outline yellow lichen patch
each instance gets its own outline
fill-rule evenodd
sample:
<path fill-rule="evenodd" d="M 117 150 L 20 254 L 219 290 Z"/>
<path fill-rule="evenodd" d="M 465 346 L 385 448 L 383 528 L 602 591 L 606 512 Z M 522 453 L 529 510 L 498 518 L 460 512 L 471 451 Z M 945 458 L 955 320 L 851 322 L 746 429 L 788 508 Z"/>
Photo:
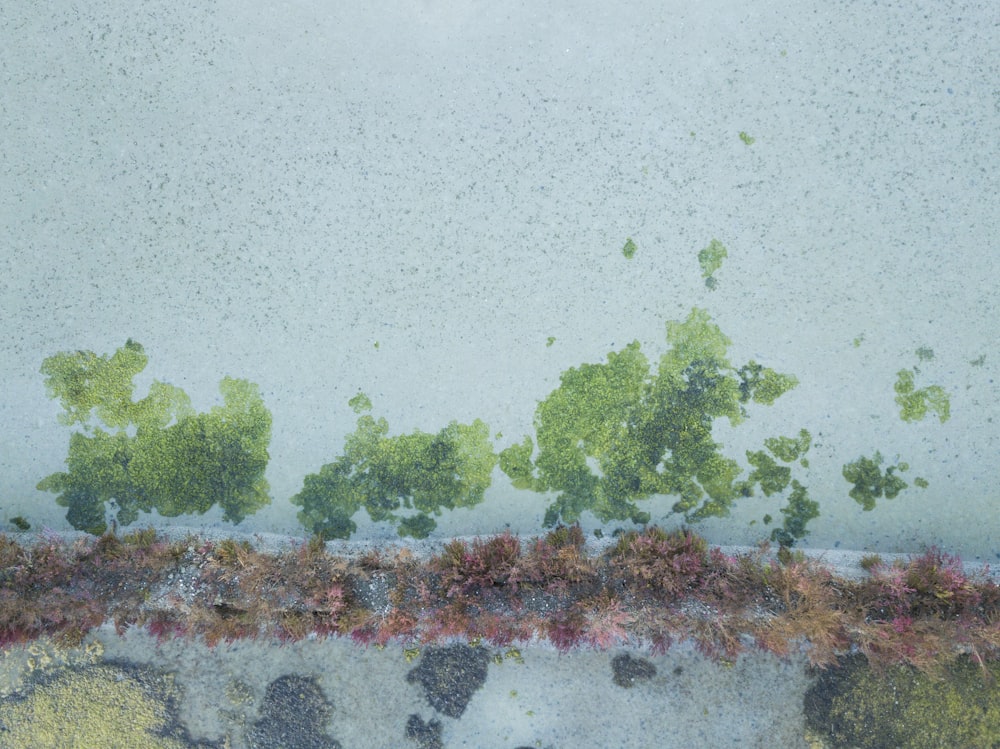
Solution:
<path fill-rule="evenodd" d="M 225 691 L 227 699 L 234 705 L 248 705 L 253 703 L 254 699 L 254 693 L 252 688 L 245 682 L 239 679 L 233 679 L 227 683 Z"/>
<path fill-rule="evenodd" d="M 8 698 L 0 705 L 0 723 L 5 729 L 4 738 L 8 746 L 55 747 L 62 749 L 157 747 L 179 749 L 188 745 L 183 740 L 161 736 L 170 721 L 168 697 L 173 688 L 169 679 L 155 674 L 139 676 L 125 669 L 106 665 L 99 665 L 80 669 L 70 668 L 34 685 L 26 693 Z"/>

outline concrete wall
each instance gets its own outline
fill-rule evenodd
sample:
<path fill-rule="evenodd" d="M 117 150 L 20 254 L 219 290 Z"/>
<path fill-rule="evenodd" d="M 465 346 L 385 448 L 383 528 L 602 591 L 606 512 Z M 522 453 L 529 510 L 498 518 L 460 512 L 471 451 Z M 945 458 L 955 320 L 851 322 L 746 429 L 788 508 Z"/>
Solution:
<path fill-rule="evenodd" d="M 355 421 L 346 401 L 363 390 L 395 432 L 435 431 L 451 420 L 484 419 L 503 448 L 530 432 L 535 404 L 559 384 L 559 373 L 638 340 L 653 361 L 665 350 L 664 324 L 702 306 L 732 340 L 733 362 L 757 361 L 798 377 L 799 386 L 732 432 L 720 424 L 717 438 L 735 458 L 766 437 L 809 429 L 814 441 L 803 480 L 822 507 L 809 544 L 902 551 L 934 543 L 986 560 L 1000 551 L 995 465 L 1000 439 L 998 353 L 998 68 L 993 4 L 920 2 L 899 7 L 841 2 L 436 3 L 92 2 L 80 7 L 15 0 L 0 15 L 0 423 L 0 521 L 19 515 L 58 528 L 68 528 L 51 495 L 34 490 L 38 479 L 62 468 L 70 430 L 59 425 L 37 368 L 50 353 L 83 349 L 110 354 L 130 336 L 151 356 L 139 393 L 155 378 L 181 386 L 202 411 L 217 403 L 217 383 L 225 374 L 258 382 L 275 419 L 269 473 L 275 503 L 243 526 L 286 533 L 298 527 L 287 499 L 340 450 Z M 439 519 L 444 534 L 538 529 L 546 502 L 510 487 L 499 473 L 484 506 Z M 929 482 L 867 513 L 848 497 L 842 465 L 877 450 Z M 915 368 L 918 388 L 936 383 L 951 397 L 951 419 L 904 423 L 893 399 L 898 370 Z M 764 533 L 757 519 L 776 504 L 760 498 L 728 520 L 698 529 L 720 544 L 750 542 Z M 696 255 L 715 237 L 729 249 L 714 290 L 707 288 Z M 649 504 L 661 520 L 672 500 Z M 621 252 L 628 237 L 638 248 L 632 260 Z"/>

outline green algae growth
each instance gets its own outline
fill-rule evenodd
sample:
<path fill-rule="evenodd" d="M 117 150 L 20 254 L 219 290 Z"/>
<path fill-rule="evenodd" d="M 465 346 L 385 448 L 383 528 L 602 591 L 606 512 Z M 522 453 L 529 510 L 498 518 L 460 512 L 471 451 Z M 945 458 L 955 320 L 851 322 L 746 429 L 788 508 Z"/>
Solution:
<path fill-rule="evenodd" d="M 866 512 L 875 508 L 877 499 L 883 496 L 888 499 L 893 499 L 909 485 L 897 474 L 909 470 L 909 465 L 905 463 L 889 466 L 883 471 L 881 467 L 885 459 L 877 450 L 871 458 L 863 456 L 843 466 L 841 475 L 854 486 L 849 490 L 849 496 L 861 505 Z"/>
<path fill-rule="evenodd" d="M 518 488 L 558 493 L 545 515 L 546 526 L 577 521 L 583 512 L 591 512 L 602 521 L 627 520 L 643 524 L 651 517 L 635 503 L 655 495 L 676 496 L 673 512 L 683 514 L 688 521 L 727 516 L 735 499 L 752 495 L 756 484 L 767 494 L 783 491 L 791 484 L 791 471 L 762 451 L 748 454 L 754 470 L 748 479 L 739 480 L 744 468 L 721 452 L 712 435 L 713 421 L 723 417 L 735 426 L 748 417 L 751 404 L 768 405 L 797 384 L 797 379 L 751 361 L 737 368 L 726 356 L 730 341 L 703 310 L 695 308 L 683 322 L 667 322 L 667 349 L 654 373 L 636 341 L 608 355 L 606 363 L 584 364 L 561 373 L 560 386 L 538 405 L 535 416 L 535 439 L 529 436 L 500 452 L 500 467 Z M 794 501 L 787 509 L 784 537 L 802 537 L 807 521 L 819 513 L 800 483 L 793 488 Z M 781 458 L 799 459 L 809 447 L 809 434 L 803 430 L 797 438 L 777 438 L 767 443 Z"/>
<path fill-rule="evenodd" d="M 726 248 L 717 239 L 712 239 L 708 246 L 699 251 L 698 255 L 698 259 L 702 272 L 706 287 L 713 291 L 716 287 L 717 283 L 714 273 L 720 269 L 723 261 L 728 255 Z"/>
<path fill-rule="evenodd" d="M 367 396 L 361 393 L 349 402 L 359 416 L 355 431 L 347 437 L 343 454 L 305 478 L 302 491 L 291 498 L 292 504 L 302 507 L 297 518 L 310 531 L 326 539 L 347 538 L 357 529 L 352 517 L 364 507 L 373 522 L 386 522 L 395 525 L 400 536 L 424 538 L 437 527 L 432 515 L 440 515 L 443 510 L 475 506 L 482 501 L 497 459 L 492 446 L 487 425 L 479 419 L 470 424 L 452 422 L 435 434 L 417 431 L 410 434 L 389 436 L 389 426 L 384 418 L 376 419 L 367 413 L 373 406 Z"/>
<path fill-rule="evenodd" d="M 900 370 L 897 374 L 897 380 L 894 386 L 896 394 L 895 401 L 900 408 L 900 417 L 903 421 L 912 422 L 923 420 L 931 412 L 937 415 L 940 422 L 944 423 L 950 416 L 950 400 L 946 392 L 939 385 L 933 385 L 918 389 L 915 385 L 915 371 L 907 370 Z"/>
<path fill-rule="evenodd" d="M 107 507 L 117 508 L 116 522 L 126 526 L 136 520 L 139 512 L 157 511 L 168 518 L 187 513 L 203 514 L 216 504 L 224 508 L 224 518 L 235 523 L 271 502 L 265 477 L 272 419 L 255 384 L 226 377 L 219 386 L 225 404 L 197 414 L 184 390 L 155 380 L 144 398 L 133 401 L 134 379 L 149 362 L 141 344 L 130 339 L 110 357 L 87 351 L 60 353 L 45 359 L 41 369 L 49 395 L 59 400 L 64 409 L 60 422 L 82 429 L 71 434 L 66 472 L 54 473 L 39 482 L 38 489 L 58 493 L 57 504 L 68 508 L 67 519 L 74 528 L 99 535 L 107 529 Z"/>

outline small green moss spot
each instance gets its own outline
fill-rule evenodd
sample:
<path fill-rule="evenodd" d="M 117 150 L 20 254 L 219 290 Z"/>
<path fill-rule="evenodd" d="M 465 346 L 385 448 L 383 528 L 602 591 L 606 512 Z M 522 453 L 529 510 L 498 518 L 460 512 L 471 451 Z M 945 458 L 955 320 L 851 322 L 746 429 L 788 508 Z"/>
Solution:
<path fill-rule="evenodd" d="M 637 249 L 637 246 L 631 237 L 627 239 L 623 247 L 623 255 L 628 259 L 632 259 L 634 256 Z"/>
<path fill-rule="evenodd" d="M 503 654 L 505 659 L 514 661 L 515 663 L 522 664 L 524 663 L 524 659 L 520 650 L 515 647 L 509 647 Z"/>
<path fill-rule="evenodd" d="M 975 359 L 970 361 L 970 365 L 977 367 L 980 367 L 984 365 L 986 356 L 983 354 Z"/>
<path fill-rule="evenodd" d="M 729 255 L 726 249 L 717 239 L 712 239 L 710 243 L 698 253 L 698 259 L 703 275 L 709 288 L 714 288 L 714 283 L 710 285 L 708 279 L 713 278 L 713 274 L 721 268 L 723 260 Z"/>
<path fill-rule="evenodd" d="M 792 480 L 792 490 L 785 506 L 780 509 L 784 518 L 782 527 L 772 530 L 771 540 L 785 546 L 792 546 L 795 542 L 808 534 L 807 526 L 809 522 L 820 515 L 818 502 L 809 498 L 807 488 L 796 480 Z"/>
<path fill-rule="evenodd" d="M 749 134 L 742 130 L 739 134 L 740 139 L 745 145 L 750 146 L 755 142 L 755 138 L 751 137 Z"/>
<path fill-rule="evenodd" d="M 372 402 L 362 391 L 357 394 L 348 401 L 349 406 L 357 415 L 372 410 Z"/>
<path fill-rule="evenodd" d="M 917 487 L 922 488 L 926 488 L 929 486 L 929 482 L 925 478 L 921 477 L 914 478 L 914 483 Z"/>
<path fill-rule="evenodd" d="M 556 337 L 552 336 L 547 337 L 546 345 L 547 347 L 551 347 L 555 342 L 556 341 Z"/>
<path fill-rule="evenodd" d="M 929 361 L 933 360 L 934 356 L 934 352 L 932 348 L 926 347 L 921 347 L 916 350 L 916 355 L 920 361 Z"/>
<path fill-rule="evenodd" d="M 773 458 L 763 451 L 747 451 L 747 460 L 753 467 L 749 481 L 759 483 L 762 491 L 767 496 L 784 491 L 791 479 L 791 471 L 788 467 L 779 465 Z"/>
<path fill-rule="evenodd" d="M 859 348 L 864 341 L 865 337 L 863 333 L 853 339 L 852 344 L 855 348 Z"/>
<path fill-rule="evenodd" d="M 882 558 L 877 554 L 866 554 L 860 560 L 859 564 L 862 569 L 869 572 L 876 567 L 882 564 Z"/>
<path fill-rule="evenodd" d="M 924 419 L 930 411 L 934 412 L 943 424 L 950 416 L 950 400 L 946 392 L 939 386 L 933 385 L 918 389 L 915 385 L 914 371 L 908 370 L 900 370 L 897 374 L 897 381 L 894 386 L 896 394 L 895 401 L 900 407 L 900 418 L 905 421 L 912 422 Z"/>
<path fill-rule="evenodd" d="M 10 523 L 16 527 L 20 531 L 24 532 L 30 530 L 31 526 L 29 522 L 25 518 L 21 516 L 16 516 L 10 519 Z"/>
<path fill-rule="evenodd" d="M 862 456 L 842 468 L 843 477 L 854 486 L 849 492 L 849 496 L 861 505 L 866 512 L 874 509 L 877 499 L 884 495 L 887 499 L 893 499 L 909 485 L 896 473 L 900 466 L 888 466 L 883 473 L 881 466 L 884 461 L 880 452 L 876 451 L 871 458 Z"/>
<path fill-rule="evenodd" d="M 811 443 L 811 435 L 806 429 L 801 429 L 797 437 L 778 437 L 765 439 L 764 445 L 775 457 L 784 462 L 789 463 L 796 461 L 809 450 Z"/>

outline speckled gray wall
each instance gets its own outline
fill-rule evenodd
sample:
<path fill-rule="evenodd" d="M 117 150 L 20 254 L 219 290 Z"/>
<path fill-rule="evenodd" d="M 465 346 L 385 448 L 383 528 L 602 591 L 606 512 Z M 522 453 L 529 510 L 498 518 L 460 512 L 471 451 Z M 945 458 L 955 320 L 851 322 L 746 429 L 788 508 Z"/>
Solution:
<path fill-rule="evenodd" d="M 653 359 L 664 349 L 664 323 L 704 306 L 733 341 L 733 361 L 757 360 L 799 377 L 800 386 L 722 441 L 735 454 L 762 437 L 810 429 L 814 438 L 808 482 L 824 513 L 809 542 L 904 549 L 935 542 L 979 556 L 1000 550 L 995 466 L 998 449 L 998 225 L 1000 101 L 995 4 L 918 1 L 897 6 L 848 2 L 406 3 L 93 2 L 78 6 L 13 0 L 0 13 L 0 421 L 0 521 L 20 513 L 63 528 L 62 511 L 34 483 L 62 466 L 68 437 L 37 371 L 43 357 L 61 350 L 112 351 L 130 337 L 142 342 L 151 359 L 138 391 L 155 378 L 184 387 L 202 410 L 214 404 L 224 374 L 257 381 L 275 418 L 269 477 L 275 501 L 250 527 L 296 529 L 288 499 L 308 474 L 336 455 L 354 422 L 346 400 L 362 389 L 397 433 L 480 417 L 509 444 L 530 430 L 535 403 L 557 385 L 560 372 L 638 339 Z M 876 449 L 911 464 L 930 484 L 866 514 L 847 496 L 841 465 Z M 536 529 L 545 503 L 496 481 L 481 512 L 441 519 L 443 532 Z M 891 390 L 898 370 L 913 367 L 918 347 L 933 348 L 936 357 L 919 365 L 924 383 L 940 384 L 951 396 L 951 420 L 902 423 Z M 696 254 L 715 237 L 730 251 L 713 292 L 705 288 Z M 720 542 L 749 538 L 748 515 L 704 527 Z M 631 261 L 621 251 L 628 236 L 639 248 Z"/>

